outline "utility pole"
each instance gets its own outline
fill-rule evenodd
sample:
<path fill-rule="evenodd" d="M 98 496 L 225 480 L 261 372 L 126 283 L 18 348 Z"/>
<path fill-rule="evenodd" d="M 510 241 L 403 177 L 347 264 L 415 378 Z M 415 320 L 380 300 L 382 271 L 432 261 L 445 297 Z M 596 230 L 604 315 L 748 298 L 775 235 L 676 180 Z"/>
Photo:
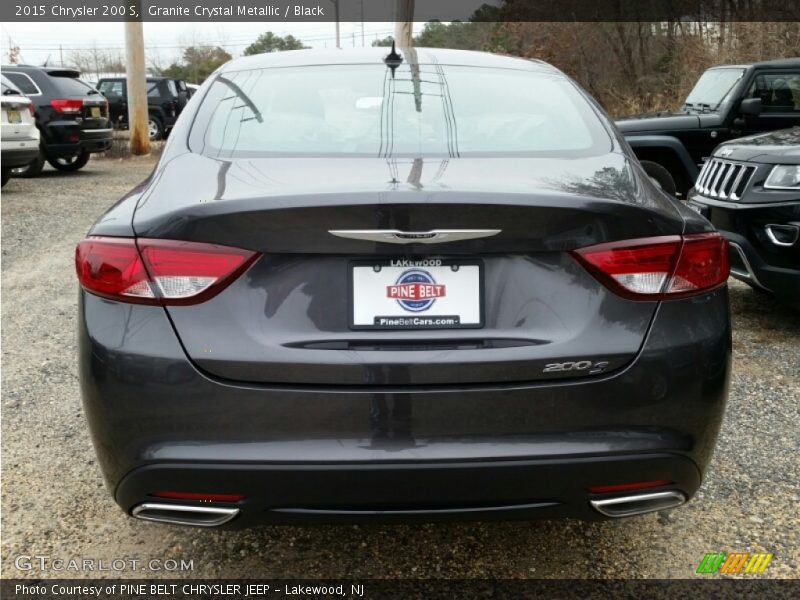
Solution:
<path fill-rule="evenodd" d="M 339 0 L 330 0 L 333 2 L 335 10 L 335 28 L 336 44 L 336 48 L 341 48 L 340 31 L 340 23 Z"/>
<path fill-rule="evenodd" d="M 365 41 L 364 18 L 364 0 L 361 0 L 360 3 L 361 28 L 361 35 L 362 47 L 365 47 Z"/>
<path fill-rule="evenodd" d="M 150 146 L 148 120 L 149 122 L 146 82 L 145 62 L 143 38 L 143 25 L 141 21 L 129 21 L 125 23 L 126 39 L 126 63 L 129 131 L 130 137 L 129 142 L 130 150 L 133 155 L 144 155 L 150 153 Z"/>
<path fill-rule="evenodd" d="M 396 6 L 395 36 L 394 37 L 397 47 L 402 48 L 410 48 L 413 44 L 413 28 L 414 0 L 395 0 Z"/>

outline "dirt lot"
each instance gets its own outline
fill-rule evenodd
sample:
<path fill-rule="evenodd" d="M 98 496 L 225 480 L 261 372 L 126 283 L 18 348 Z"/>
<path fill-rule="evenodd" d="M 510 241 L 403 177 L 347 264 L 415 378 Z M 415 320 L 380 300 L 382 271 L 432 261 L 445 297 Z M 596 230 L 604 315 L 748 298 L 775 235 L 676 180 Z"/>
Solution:
<path fill-rule="evenodd" d="M 93 573 L 102 576 L 176 576 L 175 572 L 141 570 L 150 559 L 192 559 L 194 570 L 180 575 L 196 577 L 522 577 L 571 578 L 595 577 L 690 578 L 706 551 L 774 552 L 766 577 L 800 577 L 800 552 L 798 542 L 800 383 L 800 315 L 738 283 L 732 283 L 735 364 L 729 406 L 715 458 L 699 495 L 687 506 L 674 511 L 615 522 L 585 523 L 576 521 L 453 525 L 341 527 L 268 527 L 236 533 L 179 528 L 131 520 L 116 507 L 103 485 L 83 417 L 76 371 L 76 287 L 72 263 L 73 247 L 102 211 L 149 172 L 153 160 L 93 160 L 82 172 L 65 175 L 49 170 L 36 180 L 12 180 L 2 191 L 2 528 L 4 577 L 77 577 L 83 573 L 16 568 L 16 557 L 39 555 L 54 559 L 139 560 L 139 571 Z"/>

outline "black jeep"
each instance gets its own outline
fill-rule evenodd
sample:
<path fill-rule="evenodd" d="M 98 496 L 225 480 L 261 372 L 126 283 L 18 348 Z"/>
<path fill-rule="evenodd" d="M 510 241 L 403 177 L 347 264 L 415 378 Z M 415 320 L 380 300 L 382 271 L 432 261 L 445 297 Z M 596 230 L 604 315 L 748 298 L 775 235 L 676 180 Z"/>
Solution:
<path fill-rule="evenodd" d="M 709 219 L 730 242 L 731 274 L 756 289 L 768 291 L 795 307 L 800 309 L 800 127 L 730 141 L 716 149 L 704 167 L 688 199 L 688 205 Z"/>
<path fill-rule="evenodd" d="M 778 60 L 747 65 L 725 65 L 709 69 L 699 79 L 679 112 L 665 112 L 627 117 L 616 122 L 648 173 L 667 192 L 685 195 L 694 183 L 703 164 L 718 144 L 734 138 L 800 125 L 800 58 Z"/>
<path fill-rule="evenodd" d="M 191 95 L 189 89 L 184 81 L 165 77 L 147 77 L 148 110 L 149 116 L 148 128 L 150 140 L 159 140 L 167 135 L 175 123 L 180 113 Z M 112 123 L 119 127 L 127 129 L 128 113 L 127 79 L 123 77 L 101 78 L 97 84 L 97 89 L 108 99 Z"/>

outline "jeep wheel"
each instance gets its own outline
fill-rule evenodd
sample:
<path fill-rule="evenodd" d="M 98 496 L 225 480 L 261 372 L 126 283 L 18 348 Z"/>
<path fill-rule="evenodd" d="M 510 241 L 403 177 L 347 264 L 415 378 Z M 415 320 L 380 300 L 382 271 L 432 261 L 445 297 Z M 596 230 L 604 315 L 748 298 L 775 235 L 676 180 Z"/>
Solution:
<path fill-rule="evenodd" d="M 677 196 L 677 187 L 674 178 L 668 170 L 660 164 L 650 161 L 640 161 L 642 166 L 649 177 L 655 183 L 666 193 L 673 196 Z"/>
<path fill-rule="evenodd" d="M 156 141 L 161 140 L 164 135 L 164 129 L 162 124 L 160 120 L 156 117 L 150 115 L 148 123 L 148 129 L 149 137 L 150 141 Z"/>
<path fill-rule="evenodd" d="M 48 158 L 47 162 L 56 169 L 60 171 L 65 171 L 69 172 L 76 171 L 84 167 L 88 162 L 91 155 L 87 152 L 83 152 L 75 156 L 70 157 Z"/>

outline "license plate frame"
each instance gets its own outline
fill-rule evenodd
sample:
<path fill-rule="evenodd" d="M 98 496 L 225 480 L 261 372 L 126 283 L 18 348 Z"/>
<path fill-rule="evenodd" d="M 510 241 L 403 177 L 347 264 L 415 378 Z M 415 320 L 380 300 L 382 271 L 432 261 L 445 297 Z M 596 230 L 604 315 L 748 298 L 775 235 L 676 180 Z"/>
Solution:
<path fill-rule="evenodd" d="M 102 114 L 101 109 L 99 106 L 93 106 L 91 107 L 90 108 L 90 114 L 93 119 L 97 119 L 101 118 Z"/>
<path fill-rule="evenodd" d="M 21 111 L 10 109 L 6 111 L 8 123 L 17 125 L 22 123 L 22 118 Z"/>
<path fill-rule="evenodd" d="M 408 330 L 424 331 L 429 330 L 451 330 L 480 329 L 485 326 L 485 289 L 484 278 L 485 266 L 483 260 L 472 258 L 427 258 L 397 259 L 383 258 L 350 260 L 347 267 L 347 294 L 348 327 L 353 330 L 399 331 Z M 374 273 L 377 266 L 386 272 L 387 281 L 392 281 L 392 287 L 398 283 L 398 277 L 409 271 L 422 270 L 435 277 L 441 277 L 443 269 L 457 267 L 456 271 L 460 271 L 461 267 L 476 268 L 477 272 L 470 270 L 470 277 L 476 277 L 475 288 L 477 309 L 463 310 L 456 315 L 442 314 L 439 309 L 427 314 L 428 309 L 412 312 L 402 308 L 397 299 L 389 299 L 387 290 L 387 301 L 399 306 L 387 314 L 373 314 L 372 324 L 365 323 L 363 318 L 357 321 L 355 300 L 356 290 L 356 269 L 369 267 Z M 418 323 L 394 324 L 380 324 L 378 319 L 415 319 Z M 420 324 L 420 320 L 445 320 L 452 317 L 459 317 L 457 325 L 450 322 Z M 460 322 L 467 312 L 478 319 Z M 465 278 L 468 272 L 463 271 Z"/>

